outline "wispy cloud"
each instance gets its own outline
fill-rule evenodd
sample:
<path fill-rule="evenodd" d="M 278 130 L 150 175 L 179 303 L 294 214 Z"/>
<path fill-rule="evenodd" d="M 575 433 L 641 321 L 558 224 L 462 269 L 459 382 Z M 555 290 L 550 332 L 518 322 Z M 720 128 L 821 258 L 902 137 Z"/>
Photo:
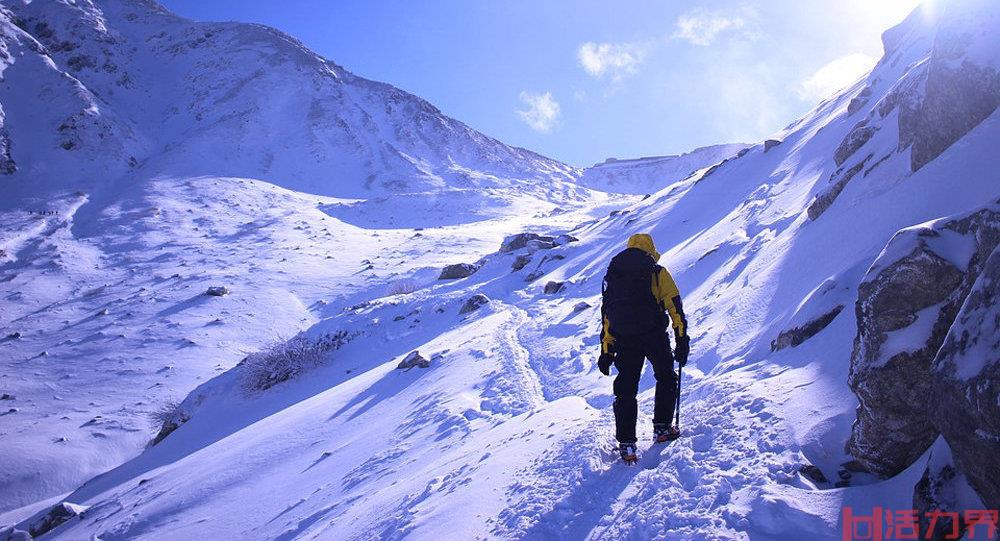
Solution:
<path fill-rule="evenodd" d="M 600 78 L 607 75 L 616 81 L 627 75 L 635 74 L 638 66 L 644 61 L 644 48 L 636 44 L 628 43 L 602 43 L 586 42 L 579 47 L 577 55 L 579 63 L 588 74 Z"/>
<path fill-rule="evenodd" d="M 520 119 L 532 129 L 539 132 L 549 132 L 556 123 L 560 114 L 560 105 L 552 96 L 550 92 L 538 93 L 523 91 L 519 94 L 520 101 L 528 107 L 515 111 Z"/>
<path fill-rule="evenodd" d="M 806 101 L 819 101 L 828 97 L 834 93 L 850 84 L 869 71 L 875 64 L 877 60 L 869 55 L 859 53 L 855 53 L 833 60 L 819 69 L 801 83 L 796 91 L 799 97 Z"/>
<path fill-rule="evenodd" d="M 751 36 L 753 32 L 749 32 L 750 21 L 756 13 L 750 8 L 744 7 L 732 11 L 710 10 L 703 8 L 695 8 L 679 16 L 676 22 L 673 38 L 686 40 L 695 45 L 702 46 L 711 45 L 717 38 L 726 33 L 739 32 L 745 36 Z"/>

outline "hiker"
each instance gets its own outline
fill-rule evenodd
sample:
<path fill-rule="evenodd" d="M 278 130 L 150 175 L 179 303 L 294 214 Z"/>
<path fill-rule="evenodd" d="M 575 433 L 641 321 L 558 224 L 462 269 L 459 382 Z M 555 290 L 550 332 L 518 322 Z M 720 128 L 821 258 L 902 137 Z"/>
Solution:
<path fill-rule="evenodd" d="M 641 372 L 646 358 L 651 361 L 656 381 L 653 423 L 655 442 L 662 443 L 676 439 L 680 435 L 679 428 L 671 424 L 678 395 L 678 380 L 672 366 L 675 357 L 680 367 L 685 366 L 689 352 L 689 335 L 679 290 L 669 272 L 657 263 L 660 255 L 656 250 L 651 236 L 647 234 L 634 234 L 628 240 L 627 248 L 612 258 L 605 276 L 602 291 L 602 313 L 601 354 L 598 361 L 599 370 L 605 375 L 610 375 L 610 365 L 614 365 L 618 372 L 613 385 L 615 399 L 613 407 L 616 425 L 616 437 L 622 459 L 628 464 L 637 461 L 636 451 L 637 395 Z M 668 324 L 667 313 L 673 328 L 676 344 L 673 353 L 667 332 Z"/>

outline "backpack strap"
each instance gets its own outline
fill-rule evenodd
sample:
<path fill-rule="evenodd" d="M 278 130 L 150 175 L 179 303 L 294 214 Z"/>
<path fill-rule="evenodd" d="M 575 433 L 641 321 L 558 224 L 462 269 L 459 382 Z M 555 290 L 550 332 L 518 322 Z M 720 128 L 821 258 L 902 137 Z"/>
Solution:
<path fill-rule="evenodd" d="M 653 270 L 653 279 L 656 285 L 656 289 L 658 293 L 660 288 L 659 275 L 663 267 L 659 265 L 654 265 Z M 661 298 L 657 298 L 657 303 L 664 312 L 668 309 Z"/>

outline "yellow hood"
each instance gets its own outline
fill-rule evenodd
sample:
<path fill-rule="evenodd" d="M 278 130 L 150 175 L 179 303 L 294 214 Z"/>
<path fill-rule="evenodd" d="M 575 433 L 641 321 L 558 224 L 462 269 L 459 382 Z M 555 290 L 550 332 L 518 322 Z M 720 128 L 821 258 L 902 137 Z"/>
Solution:
<path fill-rule="evenodd" d="M 642 250 L 652 256 L 654 260 L 659 261 L 660 255 L 656 249 L 652 237 L 648 234 L 640 233 L 638 234 L 633 234 L 628 240 L 627 248 L 637 248 Z"/>

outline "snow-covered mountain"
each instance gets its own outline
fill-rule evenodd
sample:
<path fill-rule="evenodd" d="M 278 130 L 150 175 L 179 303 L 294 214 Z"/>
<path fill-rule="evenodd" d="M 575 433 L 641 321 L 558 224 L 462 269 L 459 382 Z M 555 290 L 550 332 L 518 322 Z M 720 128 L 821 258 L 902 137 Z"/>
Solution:
<path fill-rule="evenodd" d="M 724 144 L 698 148 L 683 154 L 677 155 L 623 159 L 610 158 L 603 162 L 585 169 L 577 182 L 581 185 L 603 191 L 636 194 L 650 194 L 696 173 L 700 170 L 714 165 L 736 154 L 751 145 L 739 144 Z"/>
<path fill-rule="evenodd" d="M 520 184 L 541 195 L 573 177 L 573 168 L 523 149 L 507 146 L 448 117 L 426 101 L 391 86 L 361 78 L 310 51 L 289 36 L 260 25 L 236 23 L 197 23 L 175 16 L 153 2 L 133 0 L 7 1 L 2 16 L 5 57 L 4 81 L 0 96 L 5 112 L 4 131 L 8 160 L 25 181 L 72 175 L 76 189 L 90 189 L 115 176 L 146 177 L 162 173 L 178 176 L 225 175 L 267 179 L 281 186 L 317 194 L 352 197 L 453 188 L 505 188 Z"/>
<path fill-rule="evenodd" d="M 150 175 L 141 182 L 118 181 L 93 211 L 88 192 L 36 203 L 43 215 L 20 209 L 2 214 L 9 256 L 0 280 L 4 326 L 19 332 L 0 343 L 8 414 L 0 418 L 3 496 L 0 523 L 63 539 L 261 538 L 266 539 L 487 538 L 840 539 L 842 507 L 868 516 L 876 505 L 889 510 L 998 508 L 995 307 L 1000 194 L 1000 43 L 995 38 L 1000 6 L 991 0 L 955 0 L 917 11 L 884 35 L 885 55 L 871 73 L 769 139 L 664 187 L 647 198 L 608 199 L 580 188 L 566 188 L 567 204 L 556 212 L 559 191 L 530 199 L 515 186 L 493 186 L 495 215 L 417 227 L 406 198 L 376 197 L 374 206 L 289 190 L 293 184 L 217 176 Z M 611 381 L 597 372 L 599 286 L 608 261 L 634 232 L 651 232 L 684 295 L 693 338 L 691 362 L 683 372 L 682 438 L 668 447 L 643 447 L 642 468 L 622 468 L 611 451 Z M 641 381 L 639 438 L 648 439 L 653 380 L 648 372 Z M 220 298 L 203 293 L 217 284 L 231 290 Z"/>

